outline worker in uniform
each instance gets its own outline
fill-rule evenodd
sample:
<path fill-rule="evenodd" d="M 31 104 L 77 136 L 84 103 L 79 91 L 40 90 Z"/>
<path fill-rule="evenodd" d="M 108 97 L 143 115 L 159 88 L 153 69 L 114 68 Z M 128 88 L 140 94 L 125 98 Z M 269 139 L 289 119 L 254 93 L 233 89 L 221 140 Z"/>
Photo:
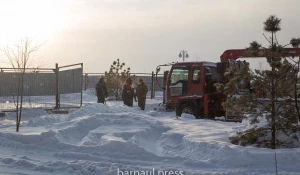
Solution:
<path fill-rule="evenodd" d="M 133 82 L 131 78 L 127 78 L 124 84 L 123 83 L 122 92 L 122 99 L 125 105 L 132 107 L 132 103 L 131 102 L 133 98 L 132 89 L 131 91 L 132 87 L 131 89 L 132 82 Z"/>
<path fill-rule="evenodd" d="M 105 80 L 105 76 L 103 75 L 101 75 L 99 81 L 96 85 L 96 93 L 98 100 L 97 102 L 99 103 L 103 103 L 104 105 L 105 101 L 105 98 L 107 98 L 107 94 L 108 96 Z"/>
<path fill-rule="evenodd" d="M 136 94 L 138 98 L 138 105 L 142 111 L 143 110 L 145 109 L 146 97 L 148 90 L 148 89 L 142 78 L 140 78 L 139 77 L 138 82 L 136 89 Z"/>
<path fill-rule="evenodd" d="M 131 86 L 131 92 L 132 98 L 130 100 L 130 104 L 131 108 L 133 105 L 133 101 L 134 99 L 136 103 L 137 102 L 135 90 L 134 83 L 134 82 L 132 79 Z"/>

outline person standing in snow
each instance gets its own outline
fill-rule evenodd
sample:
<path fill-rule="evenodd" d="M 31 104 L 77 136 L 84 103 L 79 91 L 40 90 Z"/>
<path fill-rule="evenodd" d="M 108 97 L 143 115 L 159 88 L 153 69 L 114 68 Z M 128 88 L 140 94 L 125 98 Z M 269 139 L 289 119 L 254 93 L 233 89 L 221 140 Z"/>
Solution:
<path fill-rule="evenodd" d="M 145 83 L 144 83 L 142 78 L 139 78 L 139 81 L 136 88 L 136 92 L 138 99 L 138 106 L 139 106 L 141 110 L 144 110 L 145 109 L 146 97 L 148 90 L 148 89 Z"/>
<path fill-rule="evenodd" d="M 131 90 L 132 80 L 131 78 L 127 78 L 124 84 L 123 83 L 122 92 L 122 97 L 124 104 L 131 107 L 132 106 L 131 102 L 133 97 L 132 91 Z"/>
<path fill-rule="evenodd" d="M 104 105 L 105 99 L 106 97 L 107 99 L 107 93 L 108 95 L 107 91 L 106 84 L 104 80 L 105 79 L 104 75 L 101 75 L 99 81 L 96 85 L 96 93 L 98 100 L 97 102 L 99 103 L 103 103 Z"/>
<path fill-rule="evenodd" d="M 131 92 L 132 98 L 130 100 L 130 105 L 132 108 L 133 104 L 133 100 L 134 98 L 135 102 L 137 102 L 136 97 L 135 89 L 134 88 L 134 83 L 132 79 L 131 84 Z"/>

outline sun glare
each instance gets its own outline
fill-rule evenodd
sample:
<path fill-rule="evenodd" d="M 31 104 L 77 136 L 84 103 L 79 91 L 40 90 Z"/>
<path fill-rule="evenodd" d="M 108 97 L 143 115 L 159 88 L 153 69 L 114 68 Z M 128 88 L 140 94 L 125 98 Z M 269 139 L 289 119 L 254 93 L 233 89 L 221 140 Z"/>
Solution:
<path fill-rule="evenodd" d="M 4 46 L 12 44 L 18 41 L 27 37 L 37 42 L 44 42 L 50 38 L 56 31 L 64 26 L 65 13 L 63 7 L 60 6 L 59 1 L 51 0 L 25 0 L 0 0 L 0 20 L 2 24 L 0 28 L 0 46 Z"/>

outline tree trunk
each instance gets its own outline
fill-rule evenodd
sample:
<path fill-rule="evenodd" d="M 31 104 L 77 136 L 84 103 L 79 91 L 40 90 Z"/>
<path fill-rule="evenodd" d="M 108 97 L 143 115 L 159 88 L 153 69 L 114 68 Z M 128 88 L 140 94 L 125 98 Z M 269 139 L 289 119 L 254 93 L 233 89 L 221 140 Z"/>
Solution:
<path fill-rule="evenodd" d="M 16 132 L 20 131 L 19 130 L 19 121 L 18 123 L 19 119 L 19 104 L 20 90 L 20 78 L 21 80 L 20 75 L 18 75 L 18 84 L 16 97 L 17 99 L 17 100 L 16 104 L 17 102 L 16 107 Z"/>
<path fill-rule="evenodd" d="M 271 139 L 272 149 L 275 149 L 276 147 L 276 139 L 275 132 L 276 134 L 275 121 L 275 115 L 276 117 L 275 108 L 275 91 L 274 76 L 275 72 L 274 61 L 274 54 L 272 50 L 271 56 L 272 70 L 271 83 L 272 81 L 271 88 L 271 113 L 272 123 L 271 125 L 272 137 Z M 272 31 L 272 46 L 271 46 L 273 49 L 273 34 L 274 34 Z"/>
<path fill-rule="evenodd" d="M 117 74 L 116 78 L 117 76 L 116 85 L 116 95 L 115 93 L 116 102 L 118 100 L 119 86 L 119 74 Z"/>
<path fill-rule="evenodd" d="M 20 91 L 21 89 L 20 96 L 20 104 L 19 115 L 18 126 L 17 124 L 18 127 L 17 128 L 19 132 L 20 121 L 21 123 L 22 111 L 22 106 L 23 102 L 22 104 L 23 100 L 23 89 L 24 85 L 23 87 L 24 80 L 24 76 L 25 72 L 23 73 L 22 72 L 21 79 L 21 86 Z M 25 71 L 25 67 L 24 70 Z"/>

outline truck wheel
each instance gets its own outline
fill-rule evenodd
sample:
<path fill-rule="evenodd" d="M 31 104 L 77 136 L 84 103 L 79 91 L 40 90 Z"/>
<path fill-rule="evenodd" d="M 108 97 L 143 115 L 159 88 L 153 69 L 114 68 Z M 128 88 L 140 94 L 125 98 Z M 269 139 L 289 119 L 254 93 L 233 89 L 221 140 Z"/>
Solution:
<path fill-rule="evenodd" d="M 192 105 L 185 104 L 181 106 L 178 112 L 179 116 L 183 115 L 181 114 L 184 113 L 190 114 L 195 116 L 196 112 L 195 111 L 195 107 Z"/>

